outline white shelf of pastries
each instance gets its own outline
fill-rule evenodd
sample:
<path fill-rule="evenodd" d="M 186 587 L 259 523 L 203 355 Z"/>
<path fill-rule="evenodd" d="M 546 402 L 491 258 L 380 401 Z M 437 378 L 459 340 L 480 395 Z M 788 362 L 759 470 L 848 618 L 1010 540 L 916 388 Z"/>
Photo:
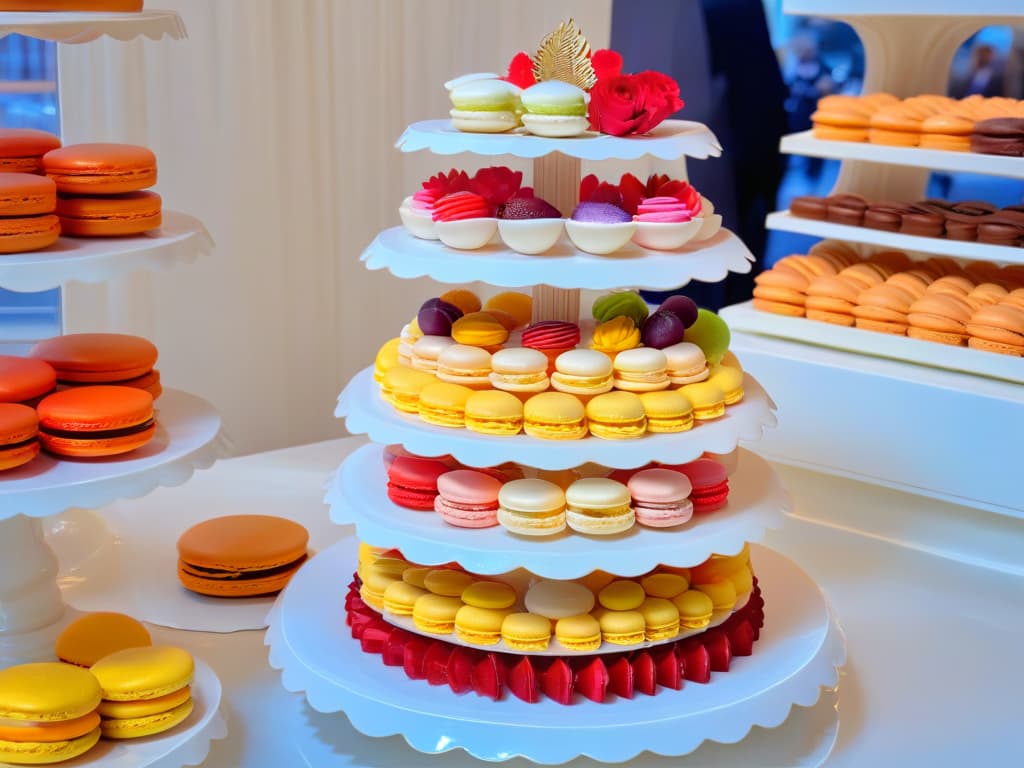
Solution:
<path fill-rule="evenodd" d="M 728 454 L 743 440 L 759 440 L 765 428 L 775 426 L 774 403 L 753 376 L 744 375 L 744 400 L 726 408 L 724 416 L 699 424 L 688 431 L 673 433 L 649 433 L 639 438 L 618 440 L 589 436 L 576 440 L 540 439 L 524 434 L 506 436 L 481 434 L 467 429 L 442 427 L 424 422 L 414 415 L 402 413 L 381 398 L 379 388 L 373 377 L 373 368 L 369 367 L 355 375 L 339 396 L 334 416 L 345 419 L 345 428 L 352 434 L 366 434 L 372 442 L 383 444 L 400 444 L 413 454 L 430 457 L 448 454 L 467 466 L 485 467 L 514 462 L 541 469 L 567 469 L 589 462 L 617 468 L 634 468 L 651 462 L 678 463 L 695 459 L 705 452 Z"/>
<path fill-rule="evenodd" d="M 584 576 L 599 562 L 602 568 L 623 576 L 643 574 L 660 564 L 688 567 L 704 561 L 713 554 L 735 554 L 746 541 L 761 541 L 766 530 L 780 527 L 790 499 L 770 466 L 755 454 L 741 450 L 737 469 L 729 479 L 731 489 L 727 506 L 711 513 L 694 515 L 687 524 L 670 528 L 653 528 L 637 525 L 615 536 L 588 537 L 568 530 L 553 536 L 522 538 L 499 526 L 479 529 L 457 528 L 446 523 L 438 513 L 409 509 L 393 503 L 387 496 L 388 478 L 380 446 L 369 445 L 357 451 L 344 462 L 332 481 L 325 500 L 331 507 L 331 520 L 338 524 L 355 524 L 358 538 L 373 546 L 398 548 L 410 561 L 434 566 L 454 560 L 473 573 L 498 574 L 521 567 L 546 578 L 569 579 Z"/>
<path fill-rule="evenodd" d="M 472 251 L 452 249 L 438 241 L 417 239 L 400 226 L 380 232 L 360 257 L 369 270 L 387 269 L 398 278 L 428 277 L 443 283 L 478 281 L 501 287 L 522 287 L 542 284 L 560 288 L 602 290 L 629 285 L 644 289 L 663 290 L 682 286 L 693 280 L 717 283 L 731 272 L 746 273 L 752 268 L 753 256 L 739 238 L 727 230 L 721 230 L 709 239 L 671 251 L 648 250 L 632 243 L 608 256 L 596 256 L 577 250 L 565 236 L 549 251 L 537 256 L 523 255 L 496 242 Z"/>
<path fill-rule="evenodd" d="M 207 256 L 213 248 L 213 241 L 201 222 L 190 215 L 173 211 L 162 211 L 163 223 L 159 228 L 140 235 L 114 238 L 86 238 L 62 237 L 44 250 L 3 255 L 0 259 L 0 287 L 17 292 L 33 292 L 51 289 L 70 282 L 93 283 L 105 282 L 137 270 L 164 271 L 181 264 L 194 262 L 199 256 Z"/>
<path fill-rule="evenodd" d="M 465 152 L 486 156 L 509 155 L 525 158 L 537 158 L 557 152 L 575 158 L 586 160 L 635 160 L 649 155 L 668 160 L 685 156 L 701 159 L 721 156 L 721 145 L 707 126 L 697 122 L 678 120 L 664 120 L 647 134 L 639 136 L 618 137 L 586 130 L 581 136 L 570 138 L 550 138 L 533 135 L 520 128 L 504 133 L 473 133 L 460 131 L 452 126 L 451 119 L 436 119 L 417 122 L 409 125 L 394 145 L 403 152 L 427 150 L 436 155 L 450 155 Z"/>
<path fill-rule="evenodd" d="M 847 225 L 795 216 L 787 210 L 770 213 L 766 219 L 766 227 L 770 230 L 781 231 L 880 246 L 906 252 L 908 256 L 926 258 L 931 255 L 941 255 L 964 259 L 988 261 L 1005 264 L 1024 264 L 1024 248 L 910 235 L 864 227 Z"/>
<path fill-rule="evenodd" d="M 1024 157 L 1015 157 L 914 147 L 901 147 L 862 142 L 825 140 L 816 138 L 810 130 L 783 136 L 779 147 L 782 153 L 831 159 L 864 161 L 873 163 L 958 172 L 968 172 L 1020 179 L 1024 179 Z"/>
<path fill-rule="evenodd" d="M 185 26 L 177 12 L 165 10 L 144 10 L 139 12 L 0 12 L 0 35 L 17 34 L 67 44 L 87 43 L 104 36 L 123 41 L 129 41 L 141 36 L 156 40 L 166 37 L 177 40 L 187 37 Z"/>
<path fill-rule="evenodd" d="M 905 0 L 895 2 L 888 0 L 786 0 L 783 11 L 787 14 L 829 17 L 865 16 L 894 16 L 992 17 L 1019 17 L 1023 11 L 1018 0 L 982 0 L 966 4 L 958 0 L 934 0 L 924 3 Z M 984 21 L 983 24 L 996 22 Z"/>

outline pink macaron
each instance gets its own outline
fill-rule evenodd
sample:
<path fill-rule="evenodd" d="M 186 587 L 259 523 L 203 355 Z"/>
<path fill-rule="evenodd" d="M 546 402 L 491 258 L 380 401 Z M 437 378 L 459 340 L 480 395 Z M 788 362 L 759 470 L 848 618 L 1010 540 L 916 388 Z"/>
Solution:
<path fill-rule="evenodd" d="M 720 509 L 726 505 L 729 493 L 728 474 L 726 467 L 713 459 L 701 458 L 687 464 L 673 465 L 667 468 L 686 474 L 693 488 L 690 496 L 696 515 L 710 512 Z"/>
<path fill-rule="evenodd" d="M 651 527 L 663 528 L 681 525 L 689 521 L 693 514 L 694 508 L 689 498 L 692 488 L 689 478 L 683 473 L 661 468 L 641 470 L 630 477 L 627 484 L 631 496 L 637 523 Z"/>
<path fill-rule="evenodd" d="M 480 471 L 463 469 L 446 472 L 438 478 L 438 495 L 434 503 L 434 508 L 449 525 L 466 528 L 484 528 L 498 525 L 498 495 L 503 483 L 497 477 Z"/>

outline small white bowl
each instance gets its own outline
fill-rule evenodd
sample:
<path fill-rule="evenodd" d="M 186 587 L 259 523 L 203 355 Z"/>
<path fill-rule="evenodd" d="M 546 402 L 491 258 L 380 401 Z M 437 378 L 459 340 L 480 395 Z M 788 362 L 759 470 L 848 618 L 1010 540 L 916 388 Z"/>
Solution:
<path fill-rule="evenodd" d="M 565 225 L 569 238 L 578 249 L 595 255 L 606 255 L 618 250 L 629 242 L 637 228 L 636 222 L 609 223 L 583 222 L 567 218 Z"/>
<path fill-rule="evenodd" d="M 560 238 L 564 228 L 563 219 L 548 218 L 544 219 L 498 219 L 498 230 L 502 240 L 506 246 L 519 253 L 530 255 L 540 254 L 552 248 Z"/>
<path fill-rule="evenodd" d="M 406 230 L 415 237 L 428 240 L 438 240 L 435 230 L 434 223 L 430 214 L 412 207 L 412 197 L 406 197 L 399 209 L 399 215 Z"/>
<path fill-rule="evenodd" d="M 475 250 L 483 247 L 493 238 L 497 231 L 498 222 L 496 218 L 476 218 L 453 221 L 434 221 L 434 229 L 439 239 L 448 247 L 463 250 Z"/>
<path fill-rule="evenodd" d="M 645 248 L 653 250 L 674 250 L 681 247 L 697 235 L 703 223 L 703 218 L 694 218 L 687 222 L 646 222 L 641 220 L 637 221 L 637 230 L 632 239 L 636 243 Z"/>

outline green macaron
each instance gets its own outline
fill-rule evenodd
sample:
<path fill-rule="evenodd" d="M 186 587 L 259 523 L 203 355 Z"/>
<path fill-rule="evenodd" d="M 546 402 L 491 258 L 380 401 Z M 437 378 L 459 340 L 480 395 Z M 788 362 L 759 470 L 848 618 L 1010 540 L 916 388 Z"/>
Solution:
<path fill-rule="evenodd" d="M 592 315 L 598 322 L 605 322 L 619 316 L 626 316 L 631 318 L 639 329 L 649 314 L 649 308 L 640 295 L 632 291 L 621 291 L 604 295 L 595 300 L 592 307 Z"/>
<path fill-rule="evenodd" d="M 710 310 L 699 308 L 696 322 L 684 331 L 684 340 L 695 344 L 701 348 L 704 353 L 709 365 L 718 365 L 729 347 L 731 335 L 727 324 L 715 313 Z"/>

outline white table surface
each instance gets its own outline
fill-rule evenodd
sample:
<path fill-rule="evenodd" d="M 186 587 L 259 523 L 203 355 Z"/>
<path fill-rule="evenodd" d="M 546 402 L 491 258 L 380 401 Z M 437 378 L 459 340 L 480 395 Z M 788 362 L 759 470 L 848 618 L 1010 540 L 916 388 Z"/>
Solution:
<path fill-rule="evenodd" d="M 783 478 L 797 499 L 796 513 L 780 532 L 770 533 L 766 543 L 797 560 L 823 587 L 847 633 L 849 662 L 843 671 L 839 693 L 839 739 L 828 766 L 906 766 L 1019 765 L 1024 763 L 1024 744 L 1019 737 L 1024 670 L 1020 649 L 1024 643 L 1024 578 L 972 566 L 897 544 L 879 535 L 857 533 L 836 518 L 812 521 L 813 511 L 801 507 L 804 488 L 836 487 L 836 504 L 856 511 L 859 484 L 829 479 L 806 471 L 783 468 Z M 425 766 L 461 767 L 480 764 L 460 753 L 431 758 L 414 752 L 396 737 L 378 741 L 356 733 L 342 715 L 322 715 L 307 707 L 301 695 L 287 693 L 280 685 L 279 674 L 268 666 L 262 631 L 215 634 L 153 628 L 154 640 L 182 645 L 207 661 L 219 675 L 224 688 L 223 710 L 229 726 L 228 738 L 213 745 L 205 765 L 211 768 Z M 327 510 L 321 502 L 325 482 L 344 456 L 365 441 L 349 438 L 222 461 L 178 488 L 162 489 L 147 497 L 118 503 L 117 511 L 144 515 L 146 504 L 165 504 L 170 494 L 180 505 L 208 507 L 211 515 L 221 510 L 270 512 L 306 523 L 321 545 L 329 535 L 348 535 L 350 527 L 326 528 Z M 859 486 L 874 505 L 882 492 L 892 517 L 913 506 L 908 496 L 870 486 Z M 642 757 L 632 764 L 648 768 L 673 764 L 664 758 Z M 256 494 L 260 485 L 275 489 L 273 493 Z M 532 765 L 522 760 L 509 764 L 521 768 Z M 599 765 L 588 760 L 571 765 Z"/>

